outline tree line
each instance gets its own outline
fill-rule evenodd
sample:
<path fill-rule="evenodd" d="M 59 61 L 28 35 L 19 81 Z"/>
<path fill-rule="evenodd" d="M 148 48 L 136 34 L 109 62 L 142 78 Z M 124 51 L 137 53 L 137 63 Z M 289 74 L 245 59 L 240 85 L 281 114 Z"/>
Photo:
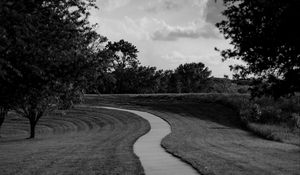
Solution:
<path fill-rule="evenodd" d="M 98 64 L 99 68 L 96 70 L 101 70 L 89 81 L 89 85 L 87 86 L 86 93 L 114 94 L 143 93 L 181 93 L 200 92 L 204 87 L 204 85 L 210 77 L 211 71 L 202 63 L 187 63 L 181 65 L 174 70 L 159 70 L 155 67 L 145 66 L 141 65 L 137 57 L 138 50 L 135 46 L 128 42 L 123 40 L 116 42 L 109 42 L 102 51 L 102 53 L 106 58 L 105 64 Z"/>

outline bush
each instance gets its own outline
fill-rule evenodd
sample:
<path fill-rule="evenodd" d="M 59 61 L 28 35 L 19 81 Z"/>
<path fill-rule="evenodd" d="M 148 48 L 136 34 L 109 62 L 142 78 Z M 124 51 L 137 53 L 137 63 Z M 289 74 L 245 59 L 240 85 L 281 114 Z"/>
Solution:
<path fill-rule="evenodd" d="M 300 115 L 296 113 L 292 113 L 290 116 L 290 117 L 288 121 L 288 126 L 291 128 L 300 128 Z"/>
<path fill-rule="evenodd" d="M 242 105 L 241 109 L 239 111 L 240 116 L 242 121 L 246 123 L 251 122 L 259 122 L 261 120 L 262 112 L 258 104 L 252 104 L 248 105 Z"/>
<path fill-rule="evenodd" d="M 270 140 L 280 141 L 293 144 L 300 145 L 300 115 L 300 105 L 298 96 L 291 98 L 282 98 L 275 101 L 271 98 L 264 97 L 250 100 L 250 96 L 244 95 L 209 94 L 207 95 L 200 96 L 200 100 L 204 102 L 218 103 L 226 106 L 231 108 L 235 110 L 239 113 L 239 120 L 241 121 L 245 128 L 257 135 Z"/>

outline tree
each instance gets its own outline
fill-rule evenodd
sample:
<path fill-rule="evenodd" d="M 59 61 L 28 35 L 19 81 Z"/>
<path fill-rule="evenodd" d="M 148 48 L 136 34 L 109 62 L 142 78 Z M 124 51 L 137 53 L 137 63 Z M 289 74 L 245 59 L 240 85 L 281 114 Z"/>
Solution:
<path fill-rule="evenodd" d="M 96 71 L 88 75 L 87 86 L 86 92 L 89 93 L 114 93 L 115 89 L 116 79 L 113 74 L 114 66 L 114 53 L 106 47 L 105 48 L 98 51 L 96 57 L 96 58 L 93 64 L 95 68 L 93 69 Z M 102 41 L 105 42 L 105 40 Z"/>
<path fill-rule="evenodd" d="M 28 119 L 30 124 L 30 138 L 35 138 L 35 127 L 37 123 L 46 111 L 56 106 L 62 98 L 68 99 L 64 94 L 82 90 L 85 83 L 85 78 L 91 67 L 97 49 L 94 44 L 97 41 L 101 41 L 101 37 L 97 34 L 87 20 L 89 15 L 88 8 L 95 7 L 93 0 L 67 0 L 51 1 L 47 0 L 39 1 L 31 1 L 5 0 L 0 2 L 1 26 L 1 41 L 7 41 L 1 44 L 1 58 L 0 67 L 6 67 L 1 73 L 5 80 L 10 80 L 16 93 L 13 104 L 13 108 L 22 116 Z M 7 70 L 11 71 L 11 74 L 6 74 Z"/>
<path fill-rule="evenodd" d="M 222 14 L 227 18 L 216 24 L 222 34 L 223 33 L 226 39 L 230 39 L 233 49 L 221 50 L 221 54 L 224 60 L 231 59 L 238 59 L 244 61 L 246 65 L 235 65 L 230 67 L 243 79 L 250 75 L 255 77 L 257 81 L 252 91 L 252 96 L 269 95 L 276 98 L 287 95 L 293 95 L 295 91 L 299 91 L 300 73 L 300 40 L 298 23 L 295 20 L 300 18 L 299 13 L 300 1 L 296 0 L 287 0 L 283 1 L 273 0 L 223 0 L 226 8 Z"/>
<path fill-rule="evenodd" d="M 152 67 L 140 66 L 136 69 L 136 78 L 132 80 L 135 81 L 134 86 L 135 89 L 137 90 L 136 93 L 141 93 L 145 94 L 146 93 L 155 93 L 158 91 L 159 87 L 161 72 L 156 70 L 156 67 Z"/>
<path fill-rule="evenodd" d="M 164 71 L 159 71 L 160 76 L 159 81 L 159 87 L 158 92 L 161 93 L 168 93 L 173 91 L 170 89 L 171 83 L 171 78 L 173 75 L 173 70 L 166 70 Z"/>
<path fill-rule="evenodd" d="M 204 84 L 211 74 L 211 70 L 210 72 L 206 66 L 202 63 L 188 63 L 181 65 L 177 68 L 176 67 L 175 73 L 177 76 L 177 83 L 179 83 L 181 87 L 180 93 L 181 92 L 187 93 L 194 92 L 199 92 Z"/>
<path fill-rule="evenodd" d="M 137 55 L 138 51 L 136 47 L 132 44 L 126 41 L 122 40 L 120 40 L 120 41 L 112 43 L 113 42 L 108 42 L 107 46 L 106 44 L 106 49 L 112 52 L 112 56 L 114 61 L 114 68 L 117 69 L 121 69 L 133 67 L 139 65 L 139 60 L 138 62 Z"/>
<path fill-rule="evenodd" d="M 128 88 L 128 82 L 125 81 L 127 81 L 129 77 L 124 77 L 127 75 L 131 68 L 135 68 L 140 64 L 137 58 L 137 55 L 138 51 L 134 45 L 126 41 L 122 40 L 120 40 L 120 41 L 112 43 L 110 42 L 106 45 L 106 49 L 112 52 L 113 64 L 113 73 L 116 78 L 116 93 L 126 93 L 126 88 Z"/>

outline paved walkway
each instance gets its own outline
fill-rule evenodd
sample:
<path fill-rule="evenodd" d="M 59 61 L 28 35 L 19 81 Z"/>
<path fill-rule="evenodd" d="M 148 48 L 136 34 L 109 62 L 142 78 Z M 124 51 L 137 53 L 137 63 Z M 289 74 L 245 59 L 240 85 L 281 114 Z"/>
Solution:
<path fill-rule="evenodd" d="M 130 112 L 140 116 L 149 121 L 151 129 L 148 133 L 138 139 L 134 146 L 134 151 L 140 159 L 146 175 L 194 175 L 198 174 L 195 169 L 194 169 L 189 165 L 183 162 L 177 158 L 166 152 L 160 145 L 163 138 L 171 132 L 169 124 L 160 118 L 156 116 L 149 113 L 133 110 L 128 110 L 116 108 L 107 107 L 103 107 L 103 108 Z"/>

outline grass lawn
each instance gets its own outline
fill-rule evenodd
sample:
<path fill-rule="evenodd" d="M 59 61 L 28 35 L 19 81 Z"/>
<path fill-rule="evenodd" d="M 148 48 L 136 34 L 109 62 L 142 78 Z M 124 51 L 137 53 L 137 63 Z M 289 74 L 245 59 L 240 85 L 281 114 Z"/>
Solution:
<path fill-rule="evenodd" d="M 13 174 L 25 174 L 30 175 L 51 174 L 101 174 L 105 175 L 110 174 L 143 174 L 143 169 L 137 157 L 133 152 L 133 145 L 136 140 L 150 129 L 147 121 L 131 113 L 102 109 L 95 109 L 78 107 L 72 110 L 65 111 L 65 114 L 59 113 L 51 114 L 42 118 L 37 126 L 37 138 L 32 140 L 26 140 L 28 133 L 29 126 L 26 120 L 19 118 L 12 114 L 8 116 L 3 125 L 2 132 L 2 138 L 0 138 L 0 175 Z"/>
<path fill-rule="evenodd" d="M 97 109 L 85 107 L 77 107 L 74 109 L 62 112 L 56 112 L 42 118 L 37 126 L 37 138 L 33 140 L 27 140 L 29 126 L 27 121 L 12 114 L 8 116 L 1 130 L 3 136 L 0 140 L 0 175 L 13 174 L 110 174 L 126 174 L 130 175 L 137 174 L 143 174 L 143 169 L 138 159 L 133 152 L 133 143 L 150 129 L 148 122 L 140 117 L 130 113 L 104 109 Z M 201 101 L 196 98 L 192 100 L 184 95 L 172 95 L 87 95 L 85 104 L 119 107 L 149 112 L 158 116 L 165 120 L 171 125 L 172 133 L 163 139 L 162 145 L 167 151 L 192 165 L 202 174 L 300 174 L 300 147 L 296 144 L 290 144 L 262 139 L 242 128 L 237 112 L 232 109 L 221 104 Z"/>
<path fill-rule="evenodd" d="M 162 140 L 162 145 L 169 152 L 194 166 L 200 173 L 205 174 L 299 174 L 300 170 L 300 147 L 293 144 L 289 144 L 266 140 L 258 137 L 250 132 L 243 130 L 237 119 L 237 113 L 233 110 L 220 104 L 192 101 L 186 101 L 184 96 L 180 96 L 175 99 L 166 96 L 152 95 L 141 96 L 135 95 L 121 95 L 117 96 L 103 95 L 99 97 L 93 96 L 87 96 L 87 103 L 91 104 L 116 106 L 119 107 L 130 108 L 147 111 L 156 115 L 167 121 L 172 126 L 172 133 Z"/>

